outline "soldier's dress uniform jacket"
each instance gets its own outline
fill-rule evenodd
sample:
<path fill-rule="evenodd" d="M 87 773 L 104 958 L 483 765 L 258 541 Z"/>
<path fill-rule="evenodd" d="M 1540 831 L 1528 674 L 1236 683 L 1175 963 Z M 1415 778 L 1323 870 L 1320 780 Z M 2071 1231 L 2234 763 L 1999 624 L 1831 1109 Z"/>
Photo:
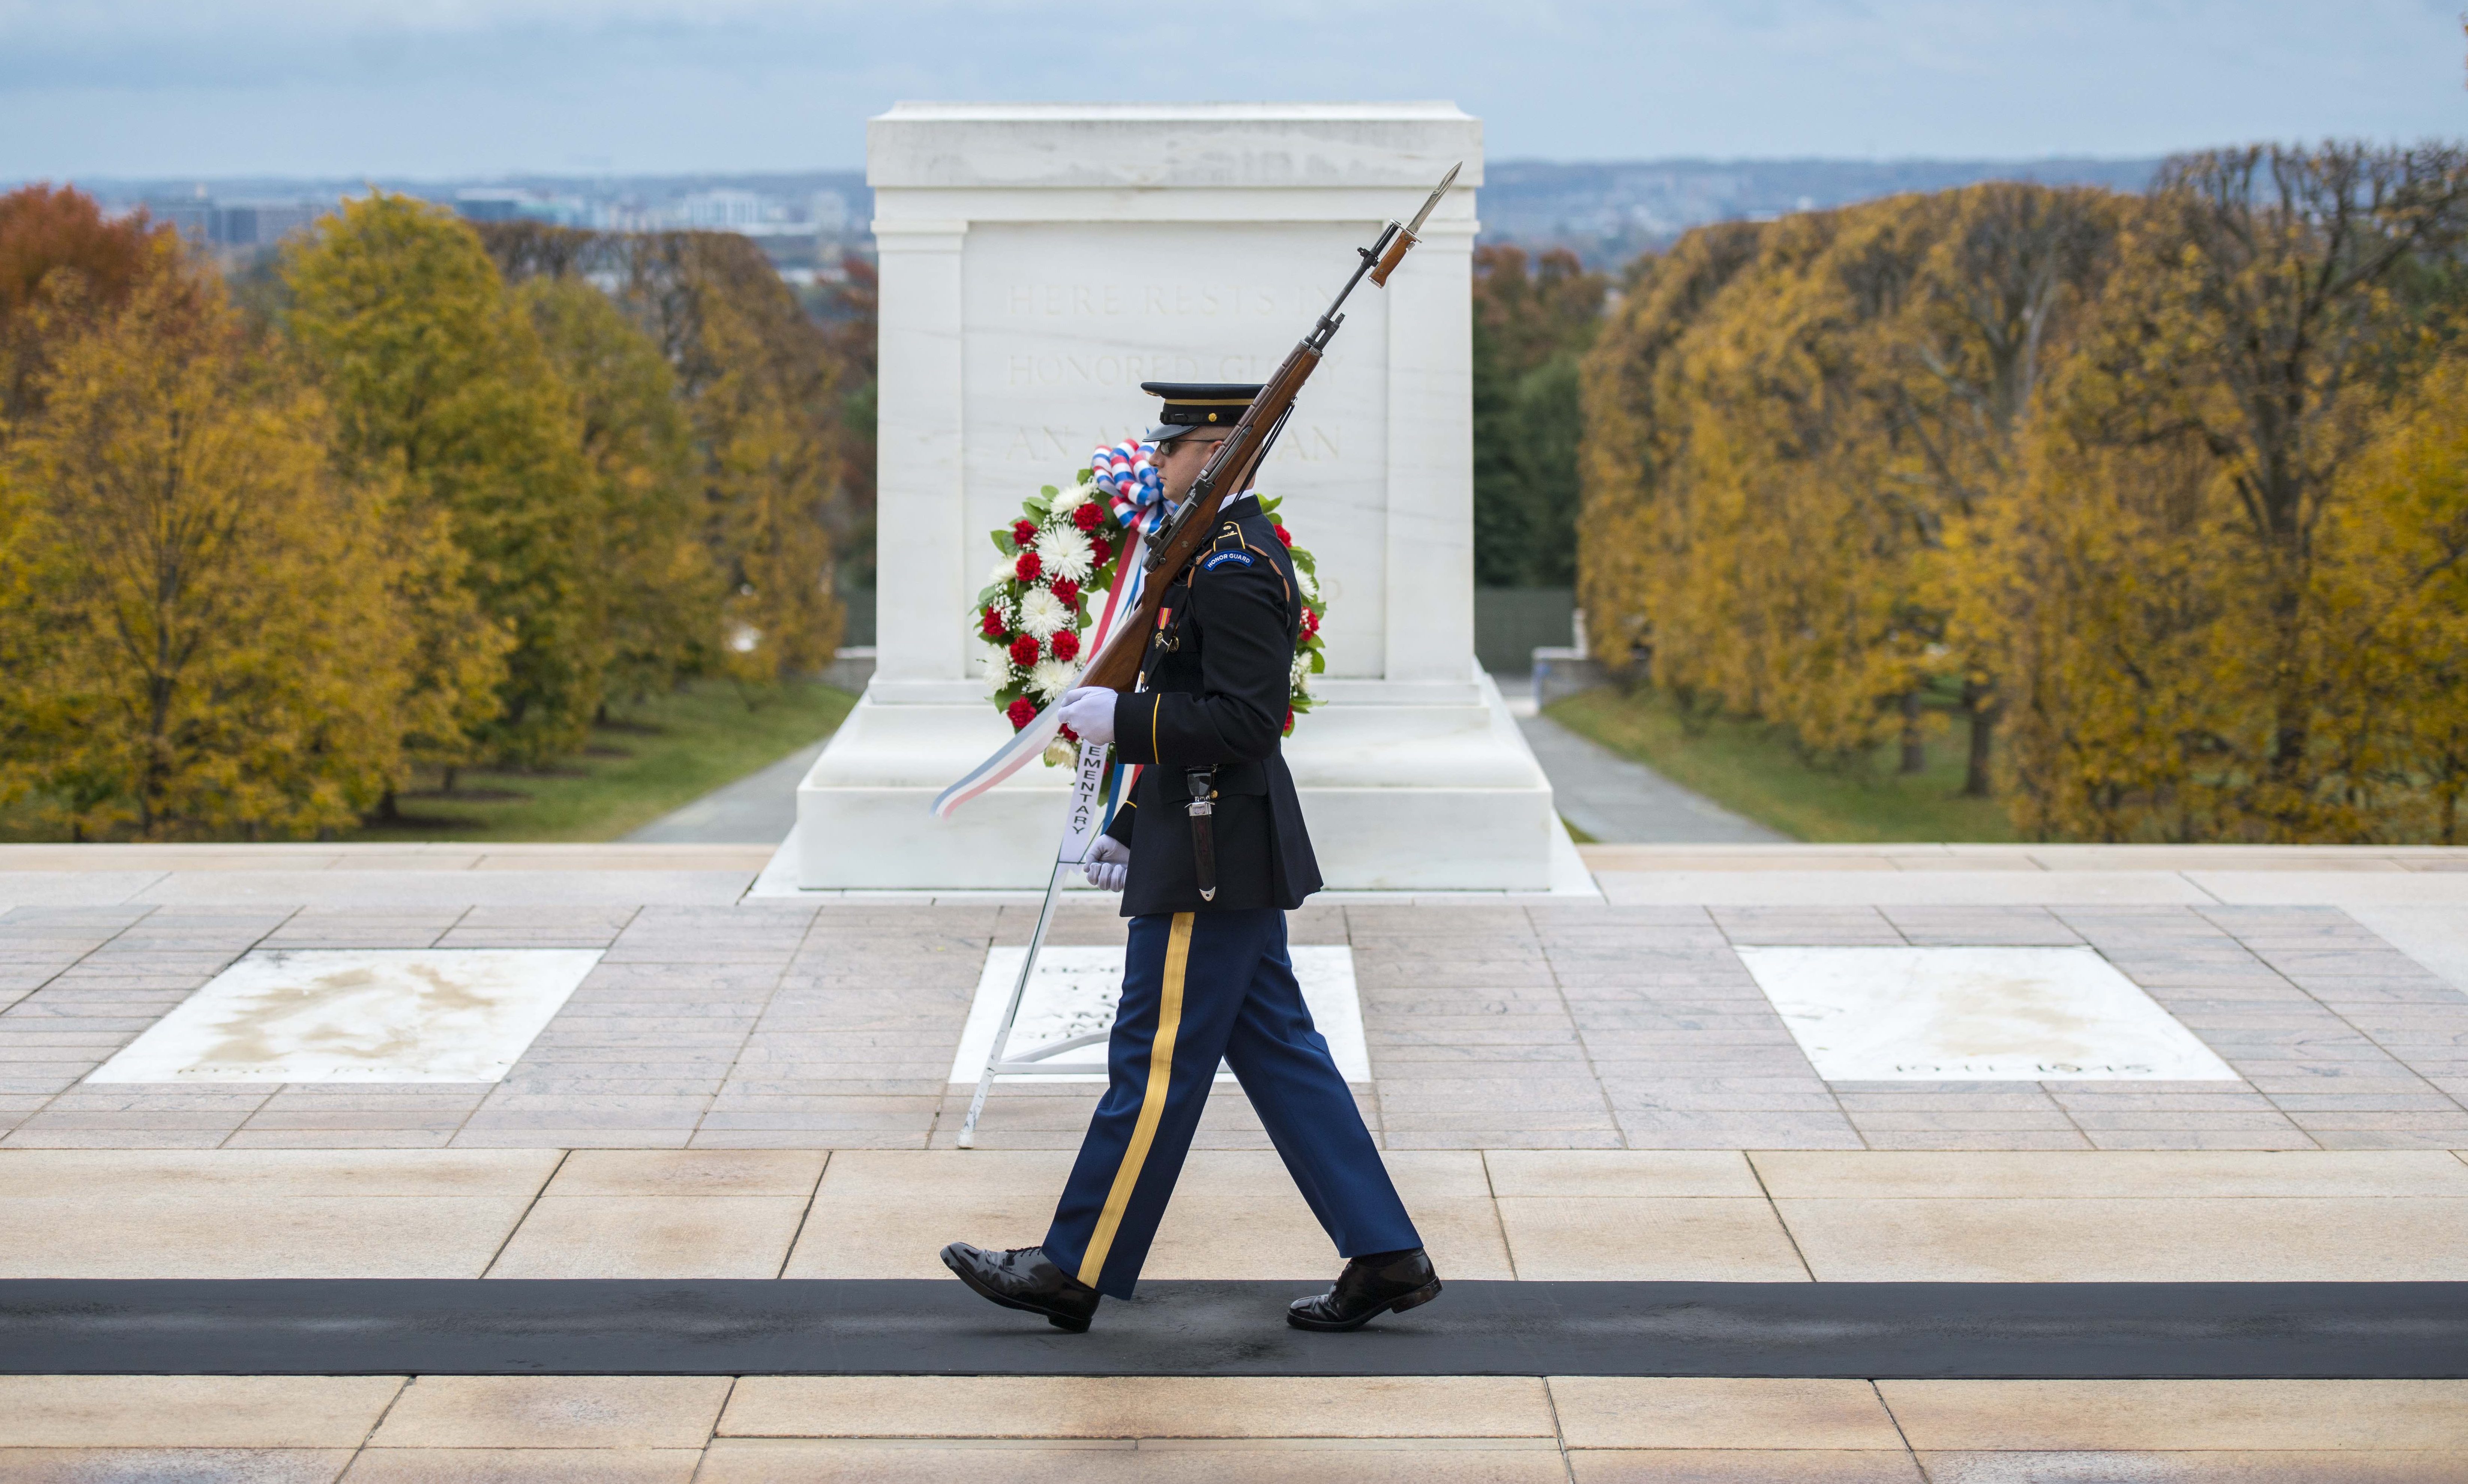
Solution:
<path fill-rule="evenodd" d="M 1296 631 L 1303 611 L 1294 563 L 1256 498 L 1247 495 L 1222 508 L 1216 534 L 1169 588 L 1143 661 L 1143 690 L 1122 696 L 1116 707 L 1116 750 L 1121 762 L 1145 765 L 1129 807 L 1119 810 L 1108 832 L 1133 849 L 1122 908 L 1126 917 L 1163 912 L 1296 906 L 1321 884 L 1291 777 L 1281 754 Z M 1188 768 L 1215 766 L 1213 830 L 1217 893 L 1211 902 L 1200 898 L 1188 816 Z M 1140 834 L 1138 820 L 1154 821 Z"/>
<path fill-rule="evenodd" d="M 1223 1058 L 1239 1079 L 1300 1190 L 1345 1258 L 1422 1246 L 1298 988 L 1287 951 L 1285 914 L 1321 885 L 1291 775 L 1279 752 L 1302 604 L 1291 558 L 1252 497 L 1225 505 L 1211 539 L 1171 585 L 1144 658 L 1143 688 L 1117 698 L 1114 742 L 1122 761 L 1144 765 L 1133 796 L 1108 829 L 1131 848 L 1123 911 L 1130 918 L 1125 982 L 1108 1048 L 1109 1079 L 1044 1242 L 1045 1255 L 1085 1283 L 1115 1297 L 1130 1297 Z M 1201 898 L 1188 812 L 1190 770 L 1213 768 L 1214 899 Z"/>

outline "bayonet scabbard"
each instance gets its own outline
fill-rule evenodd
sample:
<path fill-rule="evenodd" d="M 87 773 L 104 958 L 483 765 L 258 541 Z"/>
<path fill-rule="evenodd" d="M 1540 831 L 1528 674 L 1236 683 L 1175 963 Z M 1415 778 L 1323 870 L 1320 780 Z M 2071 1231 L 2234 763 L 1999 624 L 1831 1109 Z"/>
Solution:
<path fill-rule="evenodd" d="M 1187 810 L 1191 823 L 1196 882 L 1201 901 L 1212 903 L 1217 888 L 1213 832 L 1214 768 L 1188 771 L 1184 777 L 1190 795 Z"/>

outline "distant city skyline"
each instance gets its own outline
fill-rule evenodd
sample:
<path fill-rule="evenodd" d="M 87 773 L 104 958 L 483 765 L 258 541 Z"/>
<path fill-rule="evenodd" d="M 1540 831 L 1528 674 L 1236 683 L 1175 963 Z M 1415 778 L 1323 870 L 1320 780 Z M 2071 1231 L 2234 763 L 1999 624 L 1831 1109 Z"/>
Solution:
<path fill-rule="evenodd" d="M 2457 0 L 2074 0 L 2000 4 L 1975 0 L 1440 0 L 1410 7 L 1361 0 L 1268 0 L 1184 24 L 1147 0 L 1052 5 L 1017 0 L 915 0 L 892 6 L 835 0 L 442 0 L 415 7 L 366 0 L 0 0 L 0 178 L 490 175 L 826 171 L 862 166 L 865 119 L 900 99 L 1451 99 L 1484 119 L 1490 157 L 1579 162 L 1647 159 L 2145 157 L 2242 140 L 2406 139 L 2468 135 Z"/>

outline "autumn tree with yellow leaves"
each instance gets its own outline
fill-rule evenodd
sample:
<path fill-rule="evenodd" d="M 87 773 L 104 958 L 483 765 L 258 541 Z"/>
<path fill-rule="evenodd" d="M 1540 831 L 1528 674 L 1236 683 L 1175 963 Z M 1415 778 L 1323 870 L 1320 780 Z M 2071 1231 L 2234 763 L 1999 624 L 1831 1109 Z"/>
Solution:
<path fill-rule="evenodd" d="M 871 519 L 851 487 L 842 384 L 849 354 L 811 319 L 755 245 L 743 237 L 722 233 L 597 234 L 533 223 L 502 223 L 487 227 L 485 240 L 506 276 L 518 282 L 610 282 L 614 300 L 666 359 L 692 439 L 687 471 L 701 540 L 722 591 L 712 666 L 745 682 L 766 682 L 814 672 L 830 662 L 840 641 L 844 615 L 833 586 L 834 541 L 870 530 Z"/>
<path fill-rule="evenodd" d="M 2094 325 L 2055 386 L 1989 575 L 2015 657 L 2014 798 L 2017 822 L 2032 833 L 2114 839 L 2370 840 L 2423 837 L 2419 801 L 2447 765 L 2422 750 L 2425 708 L 2445 711 L 2417 646 L 2450 586 L 2462 511 L 2425 454 L 2444 417 L 2425 400 L 2451 380 L 2441 295 L 2416 291 L 2468 232 L 2468 159 L 2454 148 L 2240 149 L 2182 159 L 2130 217 Z M 2396 438 L 2419 449 L 2414 465 L 2387 443 Z"/>
<path fill-rule="evenodd" d="M 77 837 L 298 836 L 351 826 L 378 799 L 400 765 L 397 715 L 412 641 L 395 594 L 383 504 L 340 477 L 329 458 L 326 407 L 282 359 L 250 348 L 217 279 L 185 263 L 173 239 L 148 240 L 145 260 L 118 307 L 84 306 L 80 332 L 55 337 L 34 388 L 40 411 L 15 424 L 7 449 L 9 611 L 41 637 L 20 651 L 5 770 Z"/>
<path fill-rule="evenodd" d="M 345 205 L 286 253 L 285 324 L 335 410 L 340 462 L 354 478 L 400 485 L 399 496 L 417 516 L 445 523 L 459 553 L 462 605 L 443 573 L 423 576 L 423 588 L 436 597 L 420 646 L 429 662 L 423 682 L 461 722 L 459 734 L 424 738 L 423 749 L 434 762 L 540 761 L 580 749 L 600 700 L 605 655 L 591 617 L 593 575 L 583 565 L 592 496 L 573 405 L 532 320 L 515 303 L 470 228 L 440 208 L 380 192 Z"/>
<path fill-rule="evenodd" d="M 2234 150 L 2177 160 L 2145 197 L 1998 184 L 1698 232 L 1636 265 L 1588 365 L 1581 600 L 1603 656 L 1698 706 L 1773 723 L 1818 762 L 1858 760 L 1897 740 L 1909 767 L 1939 711 L 1968 719 L 1971 791 L 1996 785 L 2027 835 L 2115 839 L 2451 839 L 2458 832 L 2461 520 L 2456 465 L 2464 171 L 2457 150 Z"/>

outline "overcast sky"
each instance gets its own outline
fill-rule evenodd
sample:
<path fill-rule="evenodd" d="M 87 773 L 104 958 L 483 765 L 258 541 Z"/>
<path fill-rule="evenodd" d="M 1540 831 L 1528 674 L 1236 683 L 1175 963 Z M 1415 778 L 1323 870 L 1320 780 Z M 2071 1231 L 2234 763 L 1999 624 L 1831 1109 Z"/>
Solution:
<path fill-rule="evenodd" d="M 2457 0 L 1438 0 L 1398 5 L 1359 0 L 1096 0 L 1073 6 L 1000 0 L 0 0 L 0 178 L 256 174 L 395 175 L 833 169 L 862 165 L 864 119 L 896 100 L 1452 100 L 1485 119 L 1491 158 L 2137 156 L 2246 140 L 2468 135 Z"/>

